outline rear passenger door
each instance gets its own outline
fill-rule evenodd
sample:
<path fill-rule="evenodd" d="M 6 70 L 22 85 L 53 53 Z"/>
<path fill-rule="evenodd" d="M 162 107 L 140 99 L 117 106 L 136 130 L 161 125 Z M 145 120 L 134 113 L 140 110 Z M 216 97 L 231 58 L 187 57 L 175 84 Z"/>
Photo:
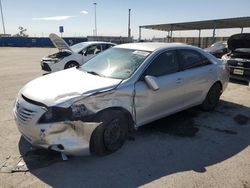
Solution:
<path fill-rule="evenodd" d="M 183 49 L 177 51 L 180 64 L 182 70 L 182 74 L 184 87 L 184 95 L 183 100 L 185 106 L 191 106 L 196 105 L 202 102 L 204 99 L 209 89 L 214 82 L 216 73 L 216 67 L 209 59 L 199 52 L 195 50 L 189 49 Z"/>

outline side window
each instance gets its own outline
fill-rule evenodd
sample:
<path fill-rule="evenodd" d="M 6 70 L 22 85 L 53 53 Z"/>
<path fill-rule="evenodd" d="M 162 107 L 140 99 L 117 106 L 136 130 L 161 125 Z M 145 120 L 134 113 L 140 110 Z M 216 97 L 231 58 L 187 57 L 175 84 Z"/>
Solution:
<path fill-rule="evenodd" d="M 99 45 L 91 45 L 93 46 L 89 46 L 87 49 L 86 55 L 87 54 L 88 55 L 92 55 L 97 54 L 101 52 L 101 46 Z"/>
<path fill-rule="evenodd" d="M 177 72 L 179 71 L 179 65 L 177 60 L 176 51 L 167 51 L 157 56 L 150 65 L 145 72 L 144 75 L 149 75 L 158 77 L 159 76 L 165 75 Z"/>
<path fill-rule="evenodd" d="M 103 51 L 111 47 L 113 47 L 113 45 L 109 44 L 102 44 L 102 49 Z"/>
<path fill-rule="evenodd" d="M 192 68 L 194 68 L 210 64 L 212 63 L 204 56 L 198 52 L 193 50 L 188 50 L 188 49 L 186 50 L 179 50 L 178 53 L 179 61 L 182 68 L 184 70 Z"/>

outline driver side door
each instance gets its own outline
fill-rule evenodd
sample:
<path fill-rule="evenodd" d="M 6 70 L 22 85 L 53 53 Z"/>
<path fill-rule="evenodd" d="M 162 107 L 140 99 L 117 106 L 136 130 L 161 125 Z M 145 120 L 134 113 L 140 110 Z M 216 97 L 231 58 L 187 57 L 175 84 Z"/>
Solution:
<path fill-rule="evenodd" d="M 182 73 L 181 73 L 176 50 L 172 50 L 170 51 L 166 51 L 157 56 L 150 64 L 143 74 L 141 78 L 135 85 L 135 102 L 136 118 L 136 122 L 138 126 L 148 123 L 172 113 L 178 111 L 183 108 L 183 98 L 184 94 Z M 152 76 L 154 79 L 159 89 L 157 90 L 150 89 L 145 80 L 145 76 Z"/>
<path fill-rule="evenodd" d="M 92 45 L 88 47 L 87 48 L 84 54 L 83 55 L 83 62 L 87 62 L 88 60 L 92 58 L 96 55 L 101 52 L 101 45 L 97 44 L 98 45 Z"/>

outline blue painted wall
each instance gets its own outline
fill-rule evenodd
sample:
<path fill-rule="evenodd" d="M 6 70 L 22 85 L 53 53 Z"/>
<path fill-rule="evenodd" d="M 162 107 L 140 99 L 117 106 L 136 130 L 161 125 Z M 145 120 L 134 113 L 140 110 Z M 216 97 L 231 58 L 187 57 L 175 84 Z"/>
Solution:
<path fill-rule="evenodd" d="M 19 47 L 53 47 L 53 45 L 49 38 L 41 37 L 42 38 L 36 37 L 0 37 L 0 46 L 4 46 Z M 87 38 L 78 38 L 68 37 L 66 38 L 62 38 L 70 45 L 72 45 L 81 42 L 86 42 L 87 40 Z"/>

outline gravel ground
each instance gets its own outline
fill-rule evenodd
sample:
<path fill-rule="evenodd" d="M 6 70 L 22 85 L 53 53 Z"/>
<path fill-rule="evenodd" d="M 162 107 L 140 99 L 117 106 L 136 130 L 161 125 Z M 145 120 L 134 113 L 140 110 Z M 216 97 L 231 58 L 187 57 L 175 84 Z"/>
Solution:
<path fill-rule="evenodd" d="M 7 161 L 13 165 L 22 155 L 29 168 L 29 172 L 0 173 L 0 187 L 200 187 L 250 188 L 250 90 L 249 86 L 230 83 L 221 98 L 219 106 L 212 112 L 202 112 L 196 107 L 144 126 L 128 138 L 124 147 L 114 154 L 104 157 L 89 156 L 85 157 L 72 157 L 67 161 L 62 161 L 59 155 L 42 151 L 35 153 L 26 153 L 31 146 L 21 138 L 14 121 L 12 111 L 15 98 L 21 87 L 29 81 L 43 74 L 40 68 L 40 59 L 44 56 L 57 50 L 51 48 L 0 48 L 0 130 L 0 165 Z"/>

